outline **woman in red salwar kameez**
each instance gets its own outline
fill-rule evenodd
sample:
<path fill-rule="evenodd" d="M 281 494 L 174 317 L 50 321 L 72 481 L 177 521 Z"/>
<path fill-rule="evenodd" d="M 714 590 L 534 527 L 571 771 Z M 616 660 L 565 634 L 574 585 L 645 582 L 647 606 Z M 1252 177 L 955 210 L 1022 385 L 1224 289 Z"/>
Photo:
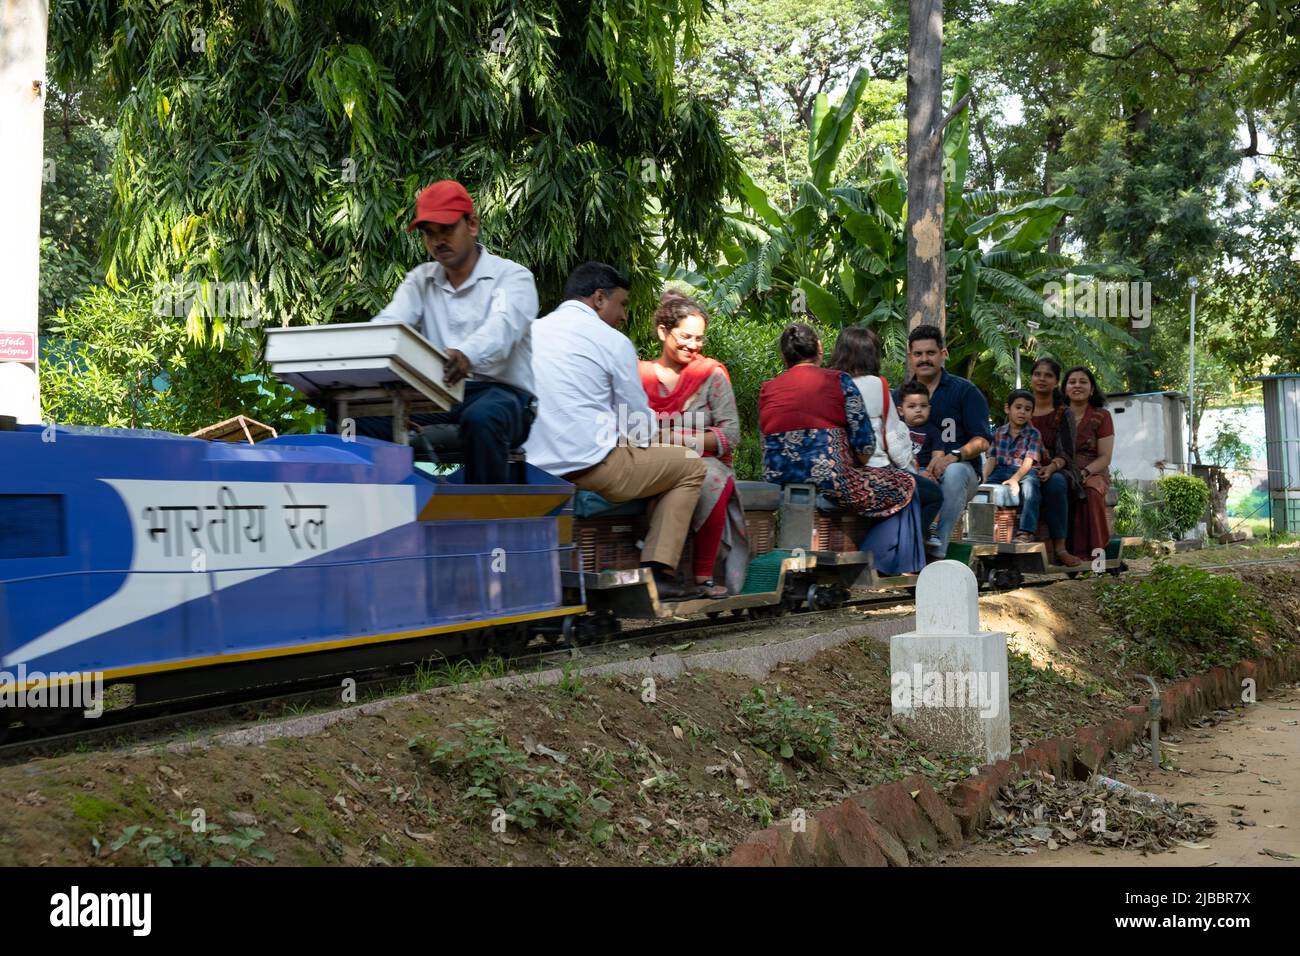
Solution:
<path fill-rule="evenodd" d="M 726 366 L 702 354 L 708 322 L 707 314 L 693 299 L 669 290 L 664 293 L 653 320 L 663 347 L 657 360 L 639 362 L 640 375 L 650 406 L 669 433 L 664 439 L 693 448 L 704 460 L 708 471 L 692 518 L 694 579 L 701 596 L 719 598 L 741 591 L 750 557 L 743 508 L 736 487 L 732 464 L 734 450 L 740 439 L 740 419 Z M 723 557 L 724 583 L 716 583 L 713 576 L 718 557 Z"/>

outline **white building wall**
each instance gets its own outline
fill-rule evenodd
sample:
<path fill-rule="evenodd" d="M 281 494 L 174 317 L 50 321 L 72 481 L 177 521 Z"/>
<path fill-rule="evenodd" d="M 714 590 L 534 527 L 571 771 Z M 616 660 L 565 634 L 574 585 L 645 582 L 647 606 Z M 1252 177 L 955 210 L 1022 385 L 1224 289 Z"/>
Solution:
<path fill-rule="evenodd" d="M 1110 472 L 1132 481 L 1154 481 L 1163 475 L 1182 470 L 1185 457 L 1182 422 L 1185 415 L 1185 404 L 1181 396 L 1170 393 L 1111 397 L 1108 402 L 1115 429 L 1115 443 Z"/>

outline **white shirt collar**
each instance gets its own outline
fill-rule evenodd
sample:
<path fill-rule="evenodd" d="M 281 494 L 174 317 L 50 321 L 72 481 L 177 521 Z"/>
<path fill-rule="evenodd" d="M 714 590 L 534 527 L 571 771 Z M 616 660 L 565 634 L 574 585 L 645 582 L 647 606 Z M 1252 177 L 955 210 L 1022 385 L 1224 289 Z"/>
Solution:
<path fill-rule="evenodd" d="M 599 321 L 604 322 L 592 307 L 578 299 L 569 299 L 560 304 L 559 309 L 573 308 L 586 313 Z"/>
<path fill-rule="evenodd" d="M 496 278 L 498 273 L 497 265 L 498 257 L 489 253 L 481 243 L 476 243 L 478 257 L 470 274 L 462 285 L 457 288 L 453 288 L 448 280 L 445 267 L 440 263 L 435 261 L 430 263 L 431 267 L 429 277 L 438 285 L 448 291 L 458 292 L 473 286 L 478 280 Z"/>

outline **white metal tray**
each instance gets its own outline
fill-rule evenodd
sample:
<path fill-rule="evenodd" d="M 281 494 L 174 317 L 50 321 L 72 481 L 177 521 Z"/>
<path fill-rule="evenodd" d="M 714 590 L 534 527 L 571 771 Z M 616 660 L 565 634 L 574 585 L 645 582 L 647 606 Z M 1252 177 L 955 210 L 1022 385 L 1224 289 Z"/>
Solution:
<path fill-rule="evenodd" d="M 445 356 L 413 328 L 402 323 L 362 323 L 267 329 L 266 359 L 276 377 L 309 396 L 332 395 L 354 391 L 404 385 L 414 389 L 441 411 L 463 400 L 464 380 L 451 387 L 444 382 Z"/>

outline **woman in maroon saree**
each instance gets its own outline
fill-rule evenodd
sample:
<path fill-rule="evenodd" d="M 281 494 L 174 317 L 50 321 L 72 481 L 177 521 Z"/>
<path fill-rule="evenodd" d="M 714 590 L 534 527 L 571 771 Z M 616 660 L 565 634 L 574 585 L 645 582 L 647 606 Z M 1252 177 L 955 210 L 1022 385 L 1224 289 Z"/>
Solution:
<path fill-rule="evenodd" d="M 1070 547 L 1071 553 L 1085 560 L 1092 560 L 1098 548 L 1104 551 L 1110 539 L 1110 529 L 1106 509 L 1106 498 L 1110 487 L 1109 470 L 1114 444 L 1114 429 L 1112 417 L 1105 407 L 1105 398 L 1090 370 L 1083 366 L 1077 366 L 1065 372 L 1064 391 L 1069 411 L 1067 420 L 1073 438 L 1073 457 L 1070 463 L 1081 495 L 1073 499 Z"/>

